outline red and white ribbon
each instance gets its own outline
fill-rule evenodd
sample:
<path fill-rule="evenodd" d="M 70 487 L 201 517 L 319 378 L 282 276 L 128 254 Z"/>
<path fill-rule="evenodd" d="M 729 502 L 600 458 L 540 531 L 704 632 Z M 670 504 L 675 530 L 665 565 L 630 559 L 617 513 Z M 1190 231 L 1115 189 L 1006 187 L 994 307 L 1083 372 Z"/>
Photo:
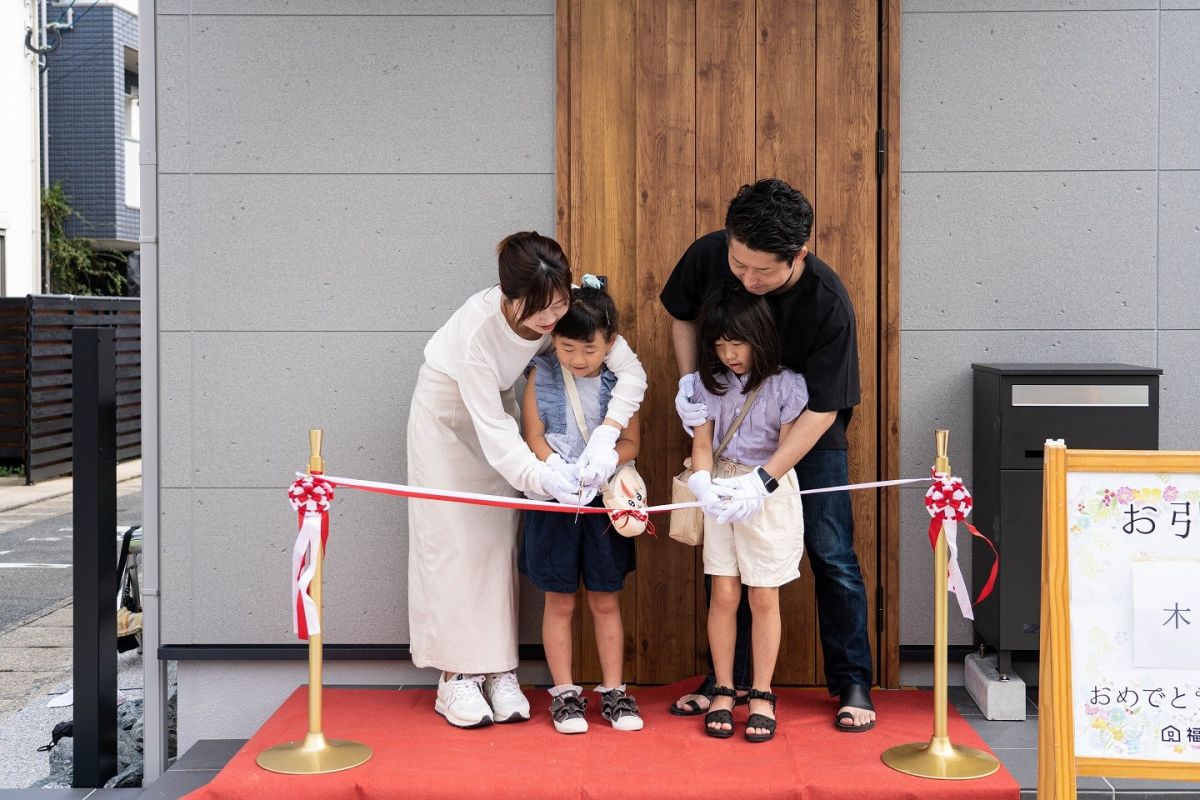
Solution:
<path fill-rule="evenodd" d="M 925 505 L 931 517 L 929 532 L 931 547 L 936 548 L 938 533 L 944 533 L 949 553 L 948 564 L 948 576 L 949 590 L 956 596 L 962 615 L 968 619 L 974 619 L 971 601 L 958 559 L 957 536 L 957 524 L 961 520 L 972 535 L 986 542 L 995 556 L 989 577 L 976 600 L 975 605 L 991 594 L 997 576 L 999 564 L 998 554 L 993 543 L 965 519 L 973 508 L 973 500 L 960 478 L 947 476 L 943 473 L 932 471 L 933 482 L 925 496 Z"/>
<path fill-rule="evenodd" d="M 328 537 L 330 501 L 335 497 L 332 484 L 318 473 L 298 477 L 289 489 L 288 496 L 292 507 L 298 514 L 298 535 L 293 548 L 292 571 L 292 598 L 293 628 L 302 641 L 321 633 L 320 613 L 310 593 L 312 582 L 315 576 L 317 559 L 323 552 Z"/>
<path fill-rule="evenodd" d="M 575 514 L 609 514 L 613 509 L 594 506 L 577 506 L 550 501 L 533 500 L 520 497 L 501 496 L 451 490 L 446 490 L 329 476 L 322 476 L 324 480 L 334 487 L 352 489 L 418 499 L 446 501 L 522 510 L 536 510 Z M 913 478 L 888 480 L 810 489 L 793 492 L 778 492 L 767 496 L 767 500 L 778 497 L 803 495 L 895 486 L 914 483 L 927 483 L 929 478 Z M 702 507 L 702 503 L 693 501 L 649 506 L 639 510 L 647 514 L 665 513 L 673 510 Z"/>
<path fill-rule="evenodd" d="M 292 572 L 293 628 L 301 640 L 321 633 L 320 614 L 310 593 L 318 555 L 323 552 L 329 536 L 329 511 L 335 488 L 345 488 L 409 498 L 454 502 L 520 510 L 536 510 L 577 514 L 600 514 L 645 516 L 648 531 L 654 532 L 647 515 L 702 506 L 699 502 L 672 503 L 633 510 L 617 510 L 593 506 L 579 506 L 505 496 L 429 488 L 329 476 L 318 473 L 297 473 L 297 478 L 289 490 L 289 499 L 298 516 L 298 534 L 293 550 Z M 928 482 L 926 478 L 879 481 L 805 490 L 791 493 L 800 495 L 885 487 Z"/>

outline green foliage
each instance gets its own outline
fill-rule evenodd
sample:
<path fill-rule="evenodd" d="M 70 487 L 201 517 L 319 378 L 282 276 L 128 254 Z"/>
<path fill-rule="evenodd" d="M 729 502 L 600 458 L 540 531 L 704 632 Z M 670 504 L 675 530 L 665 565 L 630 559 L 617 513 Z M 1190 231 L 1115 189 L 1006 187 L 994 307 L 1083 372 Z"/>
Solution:
<path fill-rule="evenodd" d="M 124 273 L 128 258 L 122 253 L 97 249 L 93 241 L 86 238 L 69 238 L 64 231 L 65 222 L 77 216 L 60 184 L 55 184 L 42 192 L 42 216 L 47 236 L 46 245 L 50 268 L 51 292 L 76 295 L 123 296 L 126 283 Z"/>

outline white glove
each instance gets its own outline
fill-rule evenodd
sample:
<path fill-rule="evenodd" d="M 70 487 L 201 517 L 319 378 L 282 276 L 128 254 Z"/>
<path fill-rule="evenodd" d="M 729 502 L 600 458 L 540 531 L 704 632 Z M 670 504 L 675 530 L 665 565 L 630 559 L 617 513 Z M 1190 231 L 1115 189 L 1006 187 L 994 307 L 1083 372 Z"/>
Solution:
<path fill-rule="evenodd" d="M 760 509 L 765 498 L 769 494 L 764 483 L 754 470 L 744 475 L 730 478 L 718 478 L 713 481 L 713 488 L 728 504 L 717 518 L 718 523 L 741 522 L 753 515 Z"/>
<path fill-rule="evenodd" d="M 562 504 L 572 506 L 587 504 L 581 501 L 578 480 L 572 480 L 565 475 L 559 472 L 547 462 L 543 462 L 543 466 L 537 475 L 537 479 L 540 485 L 540 494 L 550 496 Z M 594 495 L 594 490 L 587 501 L 588 503 Z"/>
<path fill-rule="evenodd" d="M 618 457 L 615 447 L 621 432 L 617 427 L 601 423 L 592 433 L 583 452 L 578 459 L 579 477 L 585 486 L 597 488 L 612 476 L 618 466 Z"/>
<path fill-rule="evenodd" d="M 694 472 L 689 478 L 687 485 L 700 503 L 703 511 L 706 515 L 715 518 L 726 508 L 725 502 L 715 490 L 713 486 L 710 473 L 704 470 Z"/>
<path fill-rule="evenodd" d="M 565 477 L 574 485 L 578 485 L 579 481 L 579 466 L 575 463 L 569 462 L 564 459 L 557 453 L 553 453 L 545 460 L 545 464 L 550 467 L 556 472 Z"/>
<path fill-rule="evenodd" d="M 552 456 L 544 461 L 538 477 L 541 488 L 540 494 L 554 498 L 564 505 L 575 506 L 586 506 L 595 499 L 596 492 L 594 488 L 584 487 L 581 494 L 576 465 L 566 462 L 559 458 L 560 466 Z"/>
<path fill-rule="evenodd" d="M 554 453 L 544 462 L 556 472 L 567 478 L 576 491 L 571 495 L 572 499 L 570 504 L 587 505 L 595 498 L 597 491 L 594 487 L 584 486 L 582 492 L 577 491 L 580 487 L 579 468 L 578 463 L 568 462 L 556 453 Z"/>
<path fill-rule="evenodd" d="M 686 374 L 678 382 L 679 389 L 675 399 L 675 405 L 677 413 L 681 420 L 685 431 L 691 438 L 694 434 L 693 428 L 704 424 L 707 418 L 707 406 L 700 403 L 692 403 L 691 399 L 695 392 L 695 374 Z"/>

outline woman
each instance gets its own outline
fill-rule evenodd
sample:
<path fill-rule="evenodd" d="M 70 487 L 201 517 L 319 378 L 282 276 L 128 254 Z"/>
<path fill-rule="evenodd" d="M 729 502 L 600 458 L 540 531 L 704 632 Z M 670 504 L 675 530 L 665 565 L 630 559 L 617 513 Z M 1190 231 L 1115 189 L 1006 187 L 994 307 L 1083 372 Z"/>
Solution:
<path fill-rule="evenodd" d="M 520 435 L 513 385 L 534 356 L 551 351 L 551 331 L 568 308 L 571 282 L 568 261 L 558 243 L 533 231 L 509 235 L 498 247 L 499 285 L 473 295 L 428 342 L 415 389 L 407 428 L 408 482 L 417 486 L 511 496 L 527 491 L 577 505 L 616 465 L 613 437 L 594 435 L 576 465 L 537 459 Z M 529 705 L 517 682 L 517 511 L 438 501 L 409 500 L 409 622 L 413 664 L 441 669 L 435 710 L 458 728 L 529 719 Z M 607 427 L 624 427 L 641 402 L 646 386 L 645 372 L 623 338 L 618 337 L 607 362 L 617 378 L 608 407 Z M 579 481 L 598 474 L 599 480 Z"/>

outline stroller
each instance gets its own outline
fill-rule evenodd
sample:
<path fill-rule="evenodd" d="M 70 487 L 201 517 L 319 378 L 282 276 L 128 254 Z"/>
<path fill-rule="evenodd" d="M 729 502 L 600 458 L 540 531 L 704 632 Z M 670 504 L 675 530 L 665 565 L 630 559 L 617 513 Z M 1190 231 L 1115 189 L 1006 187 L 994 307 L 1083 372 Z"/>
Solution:
<path fill-rule="evenodd" d="M 126 652 L 135 648 L 142 653 L 142 624 L 143 614 L 137 566 L 142 549 L 142 526 L 134 525 L 123 532 L 121 539 L 120 552 L 117 567 L 118 582 L 117 605 L 117 652 Z"/>

